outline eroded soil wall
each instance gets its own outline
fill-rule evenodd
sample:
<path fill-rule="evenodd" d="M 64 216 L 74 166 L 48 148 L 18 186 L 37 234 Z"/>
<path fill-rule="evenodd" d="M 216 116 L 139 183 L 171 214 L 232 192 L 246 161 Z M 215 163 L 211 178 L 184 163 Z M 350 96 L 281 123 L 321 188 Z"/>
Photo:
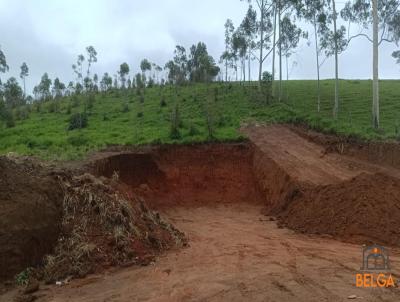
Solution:
<path fill-rule="evenodd" d="M 13 277 L 29 266 L 34 266 L 41 262 L 44 255 L 51 252 L 58 238 L 61 220 L 63 194 L 58 182 L 39 166 L 26 161 L 19 163 L 5 157 L 0 157 L 0 272 L 0 279 Z"/>
<path fill-rule="evenodd" d="M 263 203 L 263 197 L 258 187 L 252 166 L 253 160 L 253 148 L 248 144 L 214 144 L 187 146 L 155 147 L 146 154 L 139 154 L 133 153 L 113 156 L 100 160 L 96 165 L 95 172 L 99 175 L 110 176 L 115 172 L 120 176 L 120 180 L 126 185 L 124 189 L 133 195 L 141 196 L 154 208 L 178 206 L 189 206 L 212 205 L 224 203 L 250 202 Z"/>

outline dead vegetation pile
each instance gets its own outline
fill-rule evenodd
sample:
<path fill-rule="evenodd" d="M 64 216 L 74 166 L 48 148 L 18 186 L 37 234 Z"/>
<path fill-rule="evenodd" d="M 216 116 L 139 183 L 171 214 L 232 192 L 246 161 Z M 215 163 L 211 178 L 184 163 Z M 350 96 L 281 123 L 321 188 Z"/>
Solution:
<path fill-rule="evenodd" d="M 162 220 L 159 214 L 148 209 L 142 200 L 129 198 L 116 189 L 117 181 L 104 178 L 96 178 L 88 173 L 78 177 L 60 177 L 64 192 L 62 230 L 53 254 L 46 257 L 42 276 L 47 282 L 52 282 L 70 277 L 81 277 L 113 265 L 149 264 L 159 252 L 176 247 L 184 246 L 187 242 L 184 235 L 170 224 Z"/>

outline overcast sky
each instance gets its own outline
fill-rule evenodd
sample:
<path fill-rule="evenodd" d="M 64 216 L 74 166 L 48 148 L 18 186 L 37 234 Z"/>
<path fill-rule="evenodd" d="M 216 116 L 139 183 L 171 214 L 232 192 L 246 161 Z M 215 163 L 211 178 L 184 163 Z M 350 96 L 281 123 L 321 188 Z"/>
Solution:
<path fill-rule="evenodd" d="M 10 69 L 9 73 L 1 76 L 3 80 L 11 76 L 18 77 L 22 62 L 26 62 L 30 70 L 30 75 L 27 81 L 28 92 L 39 82 L 42 74 L 47 71 L 51 78 L 59 77 L 62 81 L 67 83 L 74 78 L 71 66 L 76 60 L 77 55 L 85 52 L 86 46 L 93 45 L 98 53 L 98 62 L 93 67 L 93 71 L 101 76 L 106 71 L 114 75 L 122 62 L 127 62 L 134 72 L 138 72 L 140 60 L 146 58 L 162 66 L 172 57 L 175 45 L 179 44 L 187 48 L 201 40 L 206 43 L 210 53 L 217 61 L 224 48 L 224 24 L 227 18 L 231 18 L 236 26 L 240 23 L 247 9 L 247 1 L 231 0 L 166 0 L 150 1 L 128 0 L 0 0 L 0 46 L 6 56 Z M 348 50 L 340 56 L 340 78 L 371 78 L 372 49 L 369 42 L 361 38 L 355 41 Z M 303 40 L 292 59 L 290 77 L 294 79 L 315 79 L 315 54 L 313 46 Z M 396 45 L 384 43 L 380 49 L 380 74 L 382 78 L 398 78 L 400 74 L 400 65 L 396 65 L 391 55 Z M 322 78 L 333 78 L 333 60 L 326 61 L 322 69 Z M 263 69 L 270 70 L 271 61 L 267 61 Z M 256 77 L 255 61 L 253 79 Z"/>

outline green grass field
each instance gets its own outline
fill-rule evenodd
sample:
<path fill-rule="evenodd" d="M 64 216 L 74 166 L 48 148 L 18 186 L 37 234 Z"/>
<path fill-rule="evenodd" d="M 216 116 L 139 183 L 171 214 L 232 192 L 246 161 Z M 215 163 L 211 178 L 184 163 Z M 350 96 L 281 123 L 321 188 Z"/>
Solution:
<path fill-rule="evenodd" d="M 243 87 L 237 84 L 197 84 L 176 89 L 172 86 L 147 88 L 143 99 L 136 91 L 113 91 L 95 96 L 92 106 L 88 105 L 88 96 L 82 95 L 74 99 L 66 98 L 58 101 L 58 111 L 54 112 L 54 104 L 50 102 L 30 106 L 28 118 L 17 119 L 15 128 L 0 127 L 0 153 L 14 152 L 25 155 L 34 155 L 45 159 L 64 160 L 80 158 L 90 151 L 104 148 L 110 145 L 132 145 L 204 142 L 211 139 L 221 141 L 231 141 L 243 139 L 237 130 L 242 122 L 255 121 L 277 123 L 281 122 L 306 123 L 312 127 L 323 131 L 345 135 L 353 135 L 367 140 L 388 139 L 395 139 L 399 137 L 400 125 L 400 81 L 380 81 L 381 101 L 381 128 L 377 131 L 371 128 L 372 81 L 344 80 L 340 82 L 340 101 L 339 116 L 337 120 L 332 120 L 334 81 L 327 80 L 321 82 L 322 97 L 321 114 L 317 114 L 316 81 L 291 81 L 283 83 L 283 102 L 270 101 L 268 105 L 259 95 L 255 85 Z M 84 111 L 85 106 L 88 114 L 88 127 L 80 130 L 67 131 L 71 114 Z M 175 107 L 178 106 L 180 125 L 178 138 L 171 138 L 171 117 Z M 210 138 L 208 129 L 211 124 L 213 137 Z M 164 107 L 161 100 L 165 100 Z"/>

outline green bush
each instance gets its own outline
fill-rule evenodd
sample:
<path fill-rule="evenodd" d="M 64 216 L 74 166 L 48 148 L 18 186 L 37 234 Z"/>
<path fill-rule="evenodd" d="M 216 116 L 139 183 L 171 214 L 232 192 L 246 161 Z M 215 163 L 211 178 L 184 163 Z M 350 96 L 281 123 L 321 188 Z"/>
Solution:
<path fill-rule="evenodd" d="M 86 113 L 75 113 L 70 117 L 68 129 L 70 131 L 76 129 L 82 129 L 87 127 L 88 123 L 88 118 Z"/>

